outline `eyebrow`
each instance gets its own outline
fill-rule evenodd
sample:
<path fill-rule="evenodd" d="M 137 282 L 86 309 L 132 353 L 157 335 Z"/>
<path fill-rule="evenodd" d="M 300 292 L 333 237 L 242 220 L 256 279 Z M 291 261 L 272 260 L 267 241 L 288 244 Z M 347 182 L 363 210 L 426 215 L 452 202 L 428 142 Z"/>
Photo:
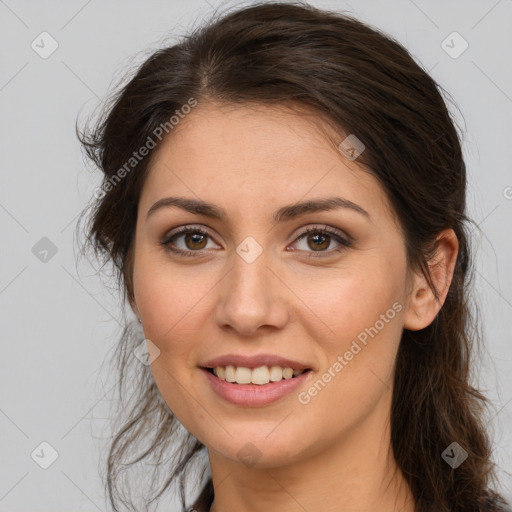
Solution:
<path fill-rule="evenodd" d="M 274 213 L 273 219 L 276 223 L 295 219 L 306 214 L 343 208 L 349 209 L 357 212 L 371 220 L 369 213 L 357 204 L 347 199 L 339 197 L 333 197 L 320 199 L 309 200 L 282 207 Z M 149 209 L 146 215 L 146 220 L 159 209 L 171 207 L 178 207 L 193 214 L 202 215 L 220 220 L 226 222 L 228 217 L 225 210 L 211 203 L 201 200 L 191 198 L 177 197 L 165 197 L 154 203 Z"/>

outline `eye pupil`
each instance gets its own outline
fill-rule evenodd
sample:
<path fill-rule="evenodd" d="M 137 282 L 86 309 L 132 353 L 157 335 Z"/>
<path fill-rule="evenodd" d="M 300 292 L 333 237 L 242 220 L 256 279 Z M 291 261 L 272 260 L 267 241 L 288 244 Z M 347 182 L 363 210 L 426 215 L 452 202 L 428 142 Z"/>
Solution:
<path fill-rule="evenodd" d="M 330 237 L 322 235 L 323 234 L 314 234 L 309 237 L 309 239 L 314 239 L 318 240 L 319 238 L 324 240 L 323 243 L 321 241 L 320 244 L 316 243 L 315 241 L 313 245 L 312 245 L 308 243 L 309 247 L 315 250 L 320 249 L 324 249 L 328 247 L 329 245 L 329 241 Z"/>
<path fill-rule="evenodd" d="M 201 249 L 205 246 L 198 247 L 194 245 L 196 244 L 200 244 L 206 240 L 206 236 L 200 233 L 188 233 L 185 235 L 187 247 L 188 247 L 192 249 Z M 194 246 L 190 247 L 188 243 L 190 240 Z"/>

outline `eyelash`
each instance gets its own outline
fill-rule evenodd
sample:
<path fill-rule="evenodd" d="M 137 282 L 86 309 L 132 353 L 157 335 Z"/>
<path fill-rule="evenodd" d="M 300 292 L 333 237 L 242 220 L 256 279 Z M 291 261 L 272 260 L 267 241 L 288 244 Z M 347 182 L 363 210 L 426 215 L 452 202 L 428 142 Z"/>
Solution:
<path fill-rule="evenodd" d="M 344 238 L 335 230 L 325 225 L 323 228 L 315 227 L 308 228 L 299 234 L 295 239 L 293 243 L 295 243 L 306 235 L 313 234 L 327 234 L 336 240 L 340 245 L 339 247 L 328 251 L 313 251 L 305 257 L 310 258 L 320 258 L 329 256 L 342 251 L 351 246 L 352 242 Z M 171 242 L 175 239 L 184 234 L 193 233 L 200 234 L 211 238 L 210 234 L 200 228 L 190 227 L 183 227 L 169 236 L 164 240 L 161 243 L 165 250 L 169 251 L 183 257 L 195 257 L 200 256 L 205 249 L 194 251 L 176 249 L 171 247 Z"/>

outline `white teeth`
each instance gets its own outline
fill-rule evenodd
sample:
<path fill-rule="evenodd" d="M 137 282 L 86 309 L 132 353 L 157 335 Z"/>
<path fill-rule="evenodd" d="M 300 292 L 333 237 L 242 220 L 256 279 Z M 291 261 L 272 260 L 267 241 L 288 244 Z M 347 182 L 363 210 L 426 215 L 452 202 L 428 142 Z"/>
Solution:
<path fill-rule="evenodd" d="M 292 378 L 293 374 L 293 369 L 288 367 L 283 369 L 283 377 L 284 379 L 288 379 Z"/>
<path fill-rule="evenodd" d="M 251 383 L 251 376 L 252 372 L 251 369 L 244 367 L 237 367 L 235 373 L 235 381 L 239 384 L 247 384 Z"/>
<path fill-rule="evenodd" d="M 269 383 L 270 379 L 270 374 L 269 370 L 267 366 L 262 366 L 253 369 L 251 375 L 251 382 L 255 384 L 261 385 Z"/>
<path fill-rule="evenodd" d="M 228 382 L 235 382 L 235 367 L 231 365 L 227 365 L 225 369 L 225 380 Z"/>
<path fill-rule="evenodd" d="M 245 367 L 236 367 L 232 365 L 224 367 L 219 366 L 213 369 L 214 374 L 219 378 L 228 382 L 240 384 L 250 384 L 263 385 L 272 382 L 280 381 L 283 379 L 290 379 L 301 374 L 305 370 L 294 370 L 290 367 L 270 366 L 262 366 L 252 369 Z"/>
<path fill-rule="evenodd" d="M 281 367 L 277 366 L 273 366 L 271 367 L 270 368 L 270 381 L 278 381 L 282 380 L 283 374 L 283 370 Z"/>

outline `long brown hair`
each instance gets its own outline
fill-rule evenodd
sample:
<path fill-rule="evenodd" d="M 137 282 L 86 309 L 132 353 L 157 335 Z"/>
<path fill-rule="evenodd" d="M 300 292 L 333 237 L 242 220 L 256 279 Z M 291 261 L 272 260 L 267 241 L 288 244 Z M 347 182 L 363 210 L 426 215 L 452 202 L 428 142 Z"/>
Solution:
<path fill-rule="evenodd" d="M 434 250 L 436 234 L 451 227 L 458 237 L 459 251 L 452 281 L 446 301 L 432 324 L 419 331 L 404 330 L 396 360 L 391 418 L 393 454 L 415 498 L 415 511 L 457 512 L 501 510 L 502 498 L 490 488 L 496 481 L 484 419 L 486 398 L 470 384 L 472 355 L 482 337 L 471 302 L 472 262 L 466 206 L 466 171 L 459 134 L 441 93 L 448 95 L 396 40 L 348 15 L 318 9 L 303 3 L 264 2 L 217 17 L 173 45 L 154 52 L 127 83 L 114 94 L 91 130 L 87 127 L 77 133 L 88 156 L 103 171 L 103 187 L 90 207 L 85 245 L 106 263 L 112 263 L 125 299 L 133 299 L 132 277 L 133 249 L 138 202 L 153 152 L 126 168 L 134 152 L 152 140 L 157 148 L 161 139 L 155 136 L 161 126 L 171 134 L 170 118 L 193 100 L 200 103 L 212 100 L 228 103 L 294 104 L 308 108 L 345 134 L 354 133 L 366 147 L 357 161 L 378 179 L 388 196 L 404 234 L 409 268 L 422 270 L 432 286 L 427 263 Z M 163 468 L 166 478 L 144 504 L 152 503 L 178 482 L 183 508 L 189 472 L 196 462 L 202 473 L 194 479 L 195 510 L 209 510 L 214 492 L 208 470 L 204 445 L 183 430 L 163 400 L 147 367 L 138 364 L 128 382 L 126 378 L 135 346 L 143 338 L 137 326 L 127 321 L 117 350 L 120 398 L 126 417 L 113 438 L 108 457 L 106 485 L 113 510 L 118 511 L 121 504 L 136 511 L 135 500 L 120 484 L 121 473 L 140 461 L 155 460 L 155 475 Z M 469 453 L 467 458 L 456 470 L 444 461 L 441 453 L 455 441 Z M 123 401 L 127 384 L 133 392 L 130 409 Z M 137 454 L 131 462 L 122 459 L 132 453 Z"/>

